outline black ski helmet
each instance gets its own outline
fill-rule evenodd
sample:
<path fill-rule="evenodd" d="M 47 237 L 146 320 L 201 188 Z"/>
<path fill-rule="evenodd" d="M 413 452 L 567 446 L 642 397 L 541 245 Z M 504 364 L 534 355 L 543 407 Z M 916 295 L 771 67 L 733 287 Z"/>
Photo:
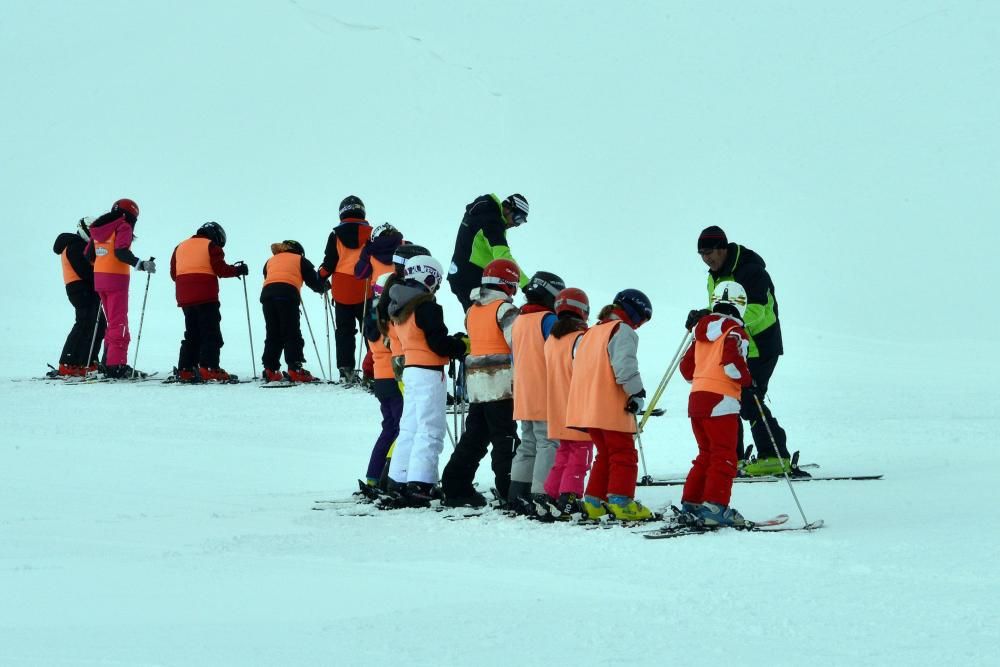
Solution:
<path fill-rule="evenodd" d="M 613 303 L 624 311 L 631 321 L 632 324 L 637 327 L 650 320 L 652 316 L 652 306 L 648 297 L 641 291 L 637 289 L 626 289 L 619 292 L 614 298 Z"/>
<path fill-rule="evenodd" d="M 556 296 L 566 287 L 565 281 L 555 274 L 544 271 L 537 271 L 529 280 L 522 290 L 528 302 L 539 304 L 553 310 Z"/>
<path fill-rule="evenodd" d="M 348 218 L 359 218 L 364 219 L 366 214 L 363 201 L 358 196 L 350 195 L 342 200 L 339 209 L 339 216 L 340 220 L 344 220 Z"/>
<path fill-rule="evenodd" d="M 393 256 L 393 262 L 396 275 L 402 278 L 403 274 L 404 266 L 406 260 L 419 255 L 430 255 L 430 251 L 425 247 L 415 244 L 406 243 L 401 245 L 395 249 Z"/>
<path fill-rule="evenodd" d="M 197 231 L 197 235 L 210 239 L 220 247 L 225 247 L 227 237 L 224 229 L 218 222 L 211 221 L 203 224 Z"/>
<path fill-rule="evenodd" d="M 287 247 L 288 251 L 299 255 L 304 257 L 304 249 L 302 245 L 297 241 L 293 240 L 285 240 L 281 243 Z"/>

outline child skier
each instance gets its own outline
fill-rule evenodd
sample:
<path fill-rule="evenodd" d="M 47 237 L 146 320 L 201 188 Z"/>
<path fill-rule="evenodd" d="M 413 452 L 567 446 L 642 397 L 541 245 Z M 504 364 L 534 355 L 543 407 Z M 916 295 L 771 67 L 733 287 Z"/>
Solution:
<path fill-rule="evenodd" d="M 434 298 L 444 276 L 438 261 L 427 255 L 413 257 L 405 262 L 405 282 L 391 286 L 389 312 L 395 326 L 405 358 L 403 374 L 406 396 L 389 473 L 391 488 L 400 504 L 415 506 L 428 506 L 433 498 L 434 486 L 438 480 L 438 464 L 446 428 L 446 366 L 451 358 L 462 358 L 467 352 L 466 342 L 449 334 L 443 320 L 443 310 Z"/>
<path fill-rule="evenodd" d="M 367 279 L 355 278 L 355 269 L 362 251 L 372 234 L 372 229 L 365 217 L 365 205 L 359 197 L 352 195 L 343 199 L 339 208 L 339 223 L 329 234 L 323 261 L 318 269 L 321 280 L 332 276 L 331 296 L 334 306 L 336 358 L 341 380 L 351 384 L 356 380 L 355 335 L 362 323 L 366 300 L 369 296 L 370 284 Z"/>
<path fill-rule="evenodd" d="M 373 358 L 374 374 L 373 393 L 379 401 L 382 418 L 381 431 L 372 450 L 366 476 L 366 484 L 370 487 L 381 487 L 380 483 L 390 449 L 399 434 L 399 425 L 404 403 L 401 390 L 393 369 L 393 357 L 401 355 L 400 344 L 394 327 L 388 317 L 380 318 L 379 313 L 384 311 L 378 307 L 383 299 L 388 302 L 388 296 L 385 292 L 385 285 L 393 273 L 383 273 L 376 281 L 373 288 L 373 302 L 371 310 L 366 320 L 364 333 Z"/>
<path fill-rule="evenodd" d="M 362 249 L 354 270 L 354 277 L 365 281 L 372 286 L 372 297 L 374 296 L 375 284 L 382 275 L 394 273 L 393 255 L 395 250 L 403 241 L 402 234 L 389 223 L 384 223 L 373 229 L 371 237 Z M 374 388 L 374 365 L 372 352 L 369 346 L 362 363 L 362 386 L 369 390 Z M 371 313 L 374 306 L 372 298 L 363 309 L 365 314 L 366 328 L 372 320 Z"/>
<path fill-rule="evenodd" d="M 60 233 L 54 242 L 53 252 L 61 256 L 62 271 L 67 297 L 75 311 L 75 321 L 67 337 L 60 357 L 58 370 L 49 373 L 49 377 L 63 377 L 82 376 L 97 369 L 97 351 L 105 330 L 105 323 L 100 314 L 100 299 L 94 288 L 94 274 L 92 264 L 84 257 L 84 250 L 89 240 L 89 224 L 94 219 L 85 217 L 79 220 L 76 233 Z"/>
<path fill-rule="evenodd" d="M 745 521 L 738 511 L 729 507 L 733 481 L 737 471 L 737 449 L 742 389 L 753 384 L 746 360 L 749 347 L 749 338 L 741 321 L 747 306 L 747 294 L 738 282 L 724 281 L 715 286 L 712 297 L 713 312 L 702 317 L 693 328 L 694 341 L 685 354 L 679 367 L 684 378 L 692 384 L 688 410 L 698 447 L 698 454 L 687 477 L 682 496 L 682 522 L 718 526 L 744 525 Z"/>
<path fill-rule="evenodd" d="M 106 364 L 104 376 L 115 379 L 147 376 L 127 365 L 127 356 L 130 339 L 128 323 L 128 297 L 131 268 L 153 274 L 156 269 L 153 259 L 140 260 L 130 250 L 134 236 L 134 229 L 139 213 L 138 205 L 132 199 L 120 199 L 114 203 L 111 211 L 100 216 L 90 226 L 90 242 L 87 246 L 86 257 L 94 263 L 94 287 L 100 298 L 107 323 L 105 338 Z"/>
<path fill-rule="evenodd" d="M 580 511 L 584 489 L 584 480 L 592 461 L 593 443 L 586 432 L 568 427 L 566 423 L 567 398 L 572 377 L 573 357 L 577 344 L 586 331 L 590 307 L 587 295 L 580 289 L 568 288 L 559 292 L 555 301 L 555 312 L 558 318 L 544 344 L 546 376 L 546 419 L 548 426 L 548 437 L 558 441 L 555 461 L 545 481 L 544 490 L 549 499 L 546 511 L 556 519 L 569 519 L 571 515 Z"/>
<path fill-rule="evenodd" d="M 304 362 L 304 341 L 301 333 L 299 308 L 301 301 L 300 293 L 303 283 L 318 294 L 324 293 L 329 285 L 318 276 L 313 264 L 304 257 L 304 249 L 298 241 L 287 240 L 271 245 L 272 256 L 263 267 L 264 283 L 260 298 L 266 325 L 266 334 L 262 359 L 264 379 L 267 383 L 281 381 L 287 376 L 280 371 L 280 358 L 283 350 L 288 369 L 287 378 L 293 382 L 318 382 L 319 380 L 301 366 Z"/>
<path fill-rule="evenodd" d="M 615 519 L 632 521 L 651 520 L 656 516 L 634 498 L 638 469 L 638 458 L 633 439 L 637 429 L 635 416 L 643 407 L 645 394 L 636 356 L 638 341 L 636 330 L 652 317 L 652 306 L 647 296 L 637 289 L 626 289 L 616 295 L 612 304 L 601 310 L 598 323 L 584 334 L 577 346 L 567 404 L 566 425 L 579 429 L 586 429 L 596 446 L 597 454 L 585 492 L 584 512 L 587 519 L 598 519 L 609 512 Z"/>
<path fill-rule="evenodd" d="M 487 499 L 473 488 L 473 481 L 480 462 L 486 454 L 488 445 L 492 445 L 492 466 L 497 494 L 501 498 L 506 498 L 509 490 L 511 465 L 518 443 L 516 422 L 513 417 L 513 374 L 511 352 L 512 329 L 518 316 L 518 309 L 511 303 L 520 279 L 520 270 L 512 260 L 502 259 L 490 262 L 483 271 L 481 287 L 466 313 L 466 328 L 470 342 L 470 349 L 465 361 L 466 375 L 465 386 L 470 404 L 465 428 L 442 474 L 442 488 L 445 506 L 463 506 L 484 507 Z"/>
<path fill-rule="evenodd" d="M 527 302 L 522 308 L 513 330 L 514 386 L 514 418 L 521 421 L 521 439 L 511 467 L 511 483 L 507 499 L 509 508 L 518 513 L 533 514 L 535 507 L 531 495 L 542 501 L 544 494 L 544 483 L 554 462 L 557 443 L 548 437 L 545 360 L 542 346 L 557 318 L 553 310 L 555 297 L 565 286 L 565 282 L 557 275 L 540 270 L 532 276 L 522 290 Z"/>
<path fill-rule="evenodd" d="M 220 350 L 224 344 L 220 326 L 219 277 L 227 278 L 247 276 L 249 269 L 242 261 L 230 266 L 225 260 L 224 248 L 227 234 L 218 222 L 207 222 L 198 228 L 195 235 L 180 243 L 171 255 L 170 274 L 175 283 L 176 300 L 184 315 L 185 326 L 184 337 L 181 343 L 175 379 L 182 382 L 199 382 L 203 381 L 224 382 L 236 379 L 219 366 Z"/>

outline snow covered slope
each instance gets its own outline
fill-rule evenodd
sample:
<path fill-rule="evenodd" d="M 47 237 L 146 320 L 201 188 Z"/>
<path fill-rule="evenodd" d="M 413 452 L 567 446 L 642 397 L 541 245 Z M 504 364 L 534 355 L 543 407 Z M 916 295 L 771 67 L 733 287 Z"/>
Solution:
<path fill-rule="evenodd" d="M 714 7 L 685 3 L 339 3 L 298 0 L 285 3 L 11 2 L 0 25 L 5 102 L 0 113 L 7 243 L 0 244 L 5 313 L 0 323 L 2 375 L 25 379 L 55 361 L 71 318 L 50 246 L 56 234 L 128 195 L 142 206 L 135 252 L 163 260 L 206 219 L 227 227 L 229 260 L 246 259 L 256 277 L 271 242 L 294 237 L 318 260 L 342 196 L 363 196 L 373 222 L 390 221 L 446 262 L 464 205 L 481 193 L 523 191 L 533 204 L 530 222 L 509 235 L 515 256 L 529 270 L 554 270 L 602 303 L 623 287 L 642 287 L 654 300 L 654 320 L 640 331 L 645 383 L 655 385 L 681 335 L 681 318 L 704 299 L 704 268 L 694 251 L 698 230 L 713 223 L 764 256 L 777 285 L 787 349 L 773 381 L 772 407 L 803 456 L 828 472 L 883 471 L 882 482 L 798 485 L 805 513 L 828 522 L 818 534 L 719 534 L 652 543 L 626 531 L 591 531 L 485 517 L 455 523 L 418 511 L 359 518 L 310 510 L 314 499 L 346 497 L 363 469 L 378 428 L 376 401 L 329 386 L 265 392 L 254 387 L 56 386 L 24 381 L 0 384 L 4 436 L 0 448 L 0 664 L 93 664 L 652 664 L 996 664 L 999 536 L 990 526 L 1000 424 L 995 346 L 998 317 L 987 277 L 998 236 L 998 8 L 991 2 L 775 3 Z M 183 324 L 164 270 L 151 278 L 139 367 L 165 372 L 174 364 Z M 652 422 L 643 440 L 650 473 L 681 473 L 694 453 L 680 382 L 666 391 L 667 416 Z M 241 286 L 223 282 L 223 365 L 249 376 L 250 359 Z M 785 485 L 738 486 L 733 502 L 751 518 L 796 510 Z M 639 496 L 652 505 L 679 499 L 677 489 L 645 489 Z M 264 328 L 250 280 L 251 312 L 258 354 Z M 451 326 L 460 324 L 459 304 L 442 295 Z M 138 314 L 145 275 L 133 284 L 132 310 Z M 323 311 L 308 301 L 314 327 Z"/>

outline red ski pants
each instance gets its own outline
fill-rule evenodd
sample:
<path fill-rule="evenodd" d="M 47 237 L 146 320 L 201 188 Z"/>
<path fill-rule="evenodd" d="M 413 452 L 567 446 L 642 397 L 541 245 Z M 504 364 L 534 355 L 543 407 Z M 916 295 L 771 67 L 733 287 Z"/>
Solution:
<path fill-rule="evenodd" d="M 606 500 L 609 495 L 620 495 L 633 498 L 637 481 L 638 467 L 638 456 L 631 433 L 591 428 L 588 432 L 596 446 L 596 456 L 586 488 L 586 495 Z"/>
<path fill-rule="evenodd" d="M 544 486 L 545 493 L 549 496 L 557 499 L 563 493 L 572 493 L 579 497 L 583 497 L 584 485 L 584 480 L 591 464 L 593 449 L 592 441 L 566 440 L 559 440 L 554 463 L 545 481 Z"/>
<path fill-rule="evenodd" d="M 728 506 L 730 501 L 733 481 L 737 471 L 737 446 L 739 423 L 739 415 L 732 414 L 714 417 L 691 417 L 692 429 L 698 444 L 699 454 L 694 460 L 683 489 L 682 502 L 699 504 L 706 501 Z"/>

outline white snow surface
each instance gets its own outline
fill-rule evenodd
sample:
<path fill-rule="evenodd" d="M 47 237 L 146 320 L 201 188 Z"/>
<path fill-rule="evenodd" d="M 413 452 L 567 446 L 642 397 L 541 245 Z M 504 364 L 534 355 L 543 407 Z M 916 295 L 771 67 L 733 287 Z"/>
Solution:
<path fill-rule="evenodd" d="M 998 235 L 1000 5 L 991 2 L 767 3 L 372 2 L 39 2 L 8 2 L 0 26 L 5 102 L 0 110 L 6 242 L 0 246 L 3 286 L 0 470 L 0 665 L 416 665 L 821 664 L 994 665 L 1000 663 L 1000 536 L 992 520 L 998 467 L 997 310 L 990 285 Z M 827 521 L 818 533 L 717 534 L 653 542 L 623 529 L 598 531 L 489 516 L 452 523 L 431 512 L 399 511 L 366 518 L 312 510 L 313 500 L 347 498 L 362 475 L 380 423 L 374 398 L 328 385 L 262 392 L 255 386 L 55 385 L 27 380 L 55 362 L 71 320 L 51 242 L 83 215 L 99 215 L 121 196 L 140 202 L 135 253 L 159 258 L 160 272 L 151 277 L 137 366 L 164 374 L 174 365 L 183 326 L 167 271 L 171 250 L 208 219 L 228 230 L 227 258 L 251 263 L 250 312 L 258 355 L 263 337 L 258 275 L 271 242 L 296 237 L 318 263 L 341 197 L 362 196 L 373 224 L 388 220 L 447 264 L 464 205 L 480 194 L 518 191 L 531 201 L 530 222 L 508 235 L 515 256 L 527 270 L 554 270 L 603 305 L 622 287 L 640 287 L 654 300 L 654 320 L 640 330 L 640 362 L 647 387 L 655 387 L 681 337 L 683 316 L 704 302 L 704 267 L 694 250 L 699 229 L 714 223 L 764 257 L 778 288 L 786 352 L 772 381 L 772 408 L 802 456 L 828 474 L 884 472 L 883 481 L 796 484 L 806 516 Z M 651 421 L 643 439 L 650 474 L 683 474 L 696 448 L 685 413 L 687 387 L 676 377 L 663 398 L 667 416 Z M 252 370 L 241 285 L 222 282 L 224 367 L 248 377 Z M 801 521 L 786 484 L 737 485 L 732 503 L 752 519 L 784 512 Z M 326 343 L 319 297 L 306 297 L 324 364 Z M 146 275 L 132 284 L 132 362 Z M 680 500 L 677 487 L 638 490 L 647 505 Z M 462 328 L 458 303 L 446 291 L 440 296 L 451 328 Z M 488 460 L 477 482 L 491 485 Z M 307 338 L 310 369 L 320 367 Z"/>

